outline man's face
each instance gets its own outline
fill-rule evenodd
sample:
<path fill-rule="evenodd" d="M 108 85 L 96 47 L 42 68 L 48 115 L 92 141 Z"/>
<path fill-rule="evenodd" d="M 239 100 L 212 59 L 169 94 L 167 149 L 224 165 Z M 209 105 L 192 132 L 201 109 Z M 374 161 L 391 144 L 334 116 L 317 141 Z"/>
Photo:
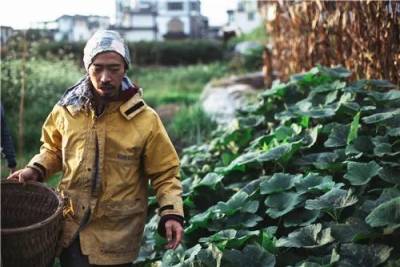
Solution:
<path fill-rule="evenodd" d="M 99 54 L 95 57 L 93 62 L 90 66 L 88 70 L 90 79 L 94 88 L 96 94 L 107 99 L 113 98 L 118 96 L 122 80 L 125 74 L 125 63 L 122 57 L 118 53 L 114 52 L 106 52 Z"/>

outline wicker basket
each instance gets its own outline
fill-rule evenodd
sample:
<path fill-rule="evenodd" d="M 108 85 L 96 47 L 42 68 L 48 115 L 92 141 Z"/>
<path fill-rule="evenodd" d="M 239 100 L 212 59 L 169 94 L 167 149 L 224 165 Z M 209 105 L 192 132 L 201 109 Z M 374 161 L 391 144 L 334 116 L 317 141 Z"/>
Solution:
<path fill-rule="evenodd" d="M 43 184 L 36 182 L 19 183 L 15 181 L 1 181 L 1 188 L 1 261 L 3 267 L 47 267 L 52 266 L 55 258 L 56 248 L 62 229 L 62 216 L 63 201 L 61 197 L 54 191 Z"/>

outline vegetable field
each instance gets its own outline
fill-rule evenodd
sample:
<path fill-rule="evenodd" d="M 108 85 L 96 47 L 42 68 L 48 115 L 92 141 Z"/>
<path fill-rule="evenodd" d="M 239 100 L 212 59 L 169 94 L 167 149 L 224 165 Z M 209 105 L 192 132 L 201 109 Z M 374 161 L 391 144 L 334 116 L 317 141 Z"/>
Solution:
<path fill-rule="evenodd" d="M 215 131 L 212 140 L 199 146 L 193 146 L 186 149 L 181 160 L 186 222 L 184 244 L 177 250 L 164 253 L 162 248 L 164 240 L 153 234 L 157 224 L 156 216 L 152 217 L 146 226 L 142 249 L 136 266 L 148 266 L 157 261 L 161 262 L 161 266 L 248 266 L 385 266 L 389 267 L 400 266 L 400 187 L 400 92 L 398 87 L 384 80 L 360 80 L 350 83 L 345 80 L 352 74 L 342 67 L 330 68 L 318 66 L 305 73 L 293 75 L 287 83 L 277 83 L 259 95 L 259 101 L 243 108 L 238 114 L 236 121 L 226 128 Z M 153 198 L 152 210 L 156 206 Z"/>

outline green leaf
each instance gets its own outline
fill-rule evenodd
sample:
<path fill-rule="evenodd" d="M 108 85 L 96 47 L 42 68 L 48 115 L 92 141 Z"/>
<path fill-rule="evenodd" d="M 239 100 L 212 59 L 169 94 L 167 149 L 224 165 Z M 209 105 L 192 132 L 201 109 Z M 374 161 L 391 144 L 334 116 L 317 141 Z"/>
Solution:
<path fill-rule="evenodd" d="M 189 263 L 192 262 L 201 250 L 201 245 L 198 244 L 193 247 L 187 250 L 183 251 L 180 248 L 178 251 L 168 250 L 164 255 L 162 259 L 162 263 L 161 267 L 172 267 L 184 266 Z"/>
<path fill-rule="evenodd" d="M 209 187 L 210 188 L 215 189 L 216 185 L 221 182 L 224 177 L 223 175 L 219 175 L 215 173 L 208 173 L 199 183 L 196 187 L 201 187 L 201 186 L 205 187 Z"/>
<path fill-rule="evenodd" d="M 284 226 L 286 227 L 301 226 L 306 226 L 312 224 L 318 217 L 321 211 L 317 210 L 309 210 L 301 208 L 292 211 L 284 216 Z"/>
<path fill-rule="evenodd" d="M 331 234 L 331 229 L 329 228 L 322 230 L 322 224 L 314 224 L 299 229 L 295 231 L 290 233 L 287 238 L 281 238 L 276 242 L 277 247 L 283 247 L 306 248 L 312 248 L 322 246 L 330 243 L 334 240 Z"/>
<path fill-rule="evenodd" d="M 289 137 L 293 136 L 294 132 L 292 128 L 285 126 L 281 126 L 277 128 L 276 129 L 273 133 L 274 135 L 276 140 L 280 142 L 281 141 L 287 140 Z"/>
<path fill-rule="evenodd" d="M 292 148 L 291 144 L 282 144 L 266 152 L 260 153 L 258 157 L 258 161 L 260 162 L 264 162 L 273 161 L 281 159 L 284 155 L 290 152 Z"/>
<path fill-rule="evenodd" d="M 248 213 L 244 213 L 240 212 L 233 215 L 231 215 L 222 219 L 216 219 L 207 227 L 211 231 L 217 231 L 221 229 L 227 228 L 244 229 L 255 227 L 258 223 L 259 222 L 263 220 L 263 218 L 255 214 Z"/>
<path fill-rule="evenodd" d="M 353 162 L 349 162 L 347 166 L 347 172 L 344 176 L 344 178 L 348 180 L 353 185 L 363 185 L 368 183 L 374 176 L 378 175 L 379 171 L 381 168 L 375 161 L 371 161 L 367 163 Z"/>
<path fill-rule="evenodd" d="M 285 191 L 292 188 L 296 182 L 301 176 L 302 175 L 294 175 L 282 173 L 275 173 L 270 179 L 264 180 L 260 183 L 260 193 L 263 194 L 268 194 Z"/>
<path fill-rule="evenodd" d="M 385 155 L 394 156 L 400 154 L 400 151 L 394 152 L 392 152 L 392 147 L 394 146 L 390 143 L 389 138 L 388 136 L 376 136 L 371 139 L 375 147 L 374 148 L 374 154 L 380 157 L 384 157 Z"/>
<path fill-rule="evenodd" d="M 185 233 L 189 234 L 198 229 L 199 228 L 206 228 L 209 223 L 209 221 L 213 219 L 215 216 L 215 212 L 217 209 L 217 205 L 213 205 L 215 206 L 212 206 L 207 210 L 205 212 L 199 213 L 194 216 L 190 219 L 190 223 L 189 227 L 185 229 Z"/>
<path fill-rule="evenodd" d="M 373 227 L 381 227 L 385 226 L 390 227 L 396 227 L 394 228 L 400 227 L 400 196 L 381 204 L 372 211 L 365 219 L 368 224 Z"/>
<path fill-rule="evenodd" d="M 361 244 L 348 243 L 350 244 L 341 244 L 339 251 L 340 259 L 337 266 L 356 267 L 374 267 L 379 265 L 385 262 L 390 256 L 392 248 L 388 246 L 384 245 L 377 244 L 359 245 Z"/>
<path fill-rule="evenodd" d="M 360 112 L 358 112 L 353 118 L 350 128 L 349 135 L 348 133 L 347 140 L 347 144 L 349 144 L 355 139 L 358 137 L 358 130 L 360 126 Z"/>
<path fill-rule="evenodd" d="M 302 116 L 301 119 L 300 124 L 303 128 L 307 129 L 309 126 L 310 121 L 310 117 L 306 116 Z"/>
<path fill-rule="evenodd" d="M 212 243 L 219 242 L 225 240 L 229 240 L 235 238 L 237 231 L 233 229 L 227 229 L 218 232 L 208 237 L 204 237 L 199 239 L 200 242 L 204 243 L 209 242 L 214 242 Z"/>
<path fill-rule="evenodd" d="M 264 98 L 266 98 L 275 95 L 282 97 L 283 97 L 288 89 L 290 89 L 288 85 L 287 84 L 279 83 L 274 83 L 271 89 L 266 90 L 259 95 Z"/>
<path fill-rule="evenodd" d="M 393 168 L 388 166 L 384 166 L 379 170 L 378 174 L 381 179 L 387 182 L 394 184 L 400 184 L 400 170 L 397 168 Z"/>
<path fill-rule="evenodd" d="M 382 192 L 378 199 L 374 200 L 366 200 L 361 207 L 361 209 L 367 213 L 371 213 L 373 209 L 386 202 L 400 196 L 400 190 L 399 190 L 395 188 L 385 188 Z"/>
<path fill-rule="evenodd" d="M 346 148 L 346 153 L 347 155 L 354 154 L 363 153 L 370 154 L 368 153 L 373 153 L 374 146 L 370 137 L 366 136 L 360 136 L 353 140 L 353 143 L 349 144 L 348 145 Z"/>
<path fill-rule="evenodd" d="M 203 265 L 200 266 L 205 267 L 220 267 L 221 265 L 222 253 L 215 245 L 211 244 L 206 248 L 208 249 L 202 249 L 197 255 L 195 259 Z"/>
<path fill-rule="evenodd" d="M 245 247 L 241 252 L 235 249 L 225 251 L 223 255 L 223 261 L 227 262 L 222 266 L 231 267 L 244 266 L 248 266 L 257 267 L 275 267 L 275 256 L 267 251 L 257 244 L 250 244 Z"/>
<path fill-rule="evenodd" d="M 317 191 L 321 191 L 326 192 L 332 189 L 335 185 L 335 184 L 332 180 L 332 176 L 319 176 L 318 174 L 314 173 L 310 173 L 305 177 L 303 177 L 297 180 L 295 185 L 296 189 L 297 192 L 302 193 L 312 191 L 312 192 Z"/>
<path fill-rule="evenodd" d="M 323 209 L 330 210 L 343 208 L 354 205 L 358 200 L 355 196 L 352 196 L 351 190 L 347 191 L 342 189 L 334 188 L 332 190 L 317 198 L 313 200 L 307 200 L 305 204 L 305 209 L 316 210 L 321 210 Z"/>
<path fill-rule="evenodd" d="M 296 267 L 324 267 L 325 265 L 324 266 L 317 263 L 306 261 L 305 262 L 301 262 L 301 263 L 296 265 Z"/>
<path fill-rule="evenodd" d="M 400 113 L 400 109 L 396 109 L 394 110 L 388 111 L 386 112 L 378 113 L 365 117 L 362 118 L 363 122 L 367 124 L 373 124 L 381 122 L 383 122 L 392 118 L 399 115 Z"/>
<path fill-rule="evenodd" d="M 316 143 L 319 131 L 322 127 L 323 126 L 319 125 L 318 126 L 308 129 L 305 130 L 304 133 L 302 140 L 303 142 L 303 146 L 310 148 L 311 147 Z"/>
<path fill-rule="evenodd" d="M 246 167 L 246 165 L 253 164 L 258 164 L 258 159 L 260 154 L 261 153 L 252 151 L 244 154 L 242 154 L 230 163 L 227 167 L 223 168 L 224 173 L 225 172 L 228 172 L 234 170 L 245 171 Z"/>
<path fill-rule="evenodd" d="M 338 154 L 331 152 L 323 152 L 321 153 L 314 153 L 308 154 L 299 159 L 295 160 L 295 164 L 300 165 L 314 165 L 316 168 L 321 169 L 328 169 L 335 163 L 338 158 Z"/>
<path fill-rule="evenodd" d="M 322 93 L 334 91 L 335 92 L 342 89 L 347 85 L 345 84 L 347 83 L 337 80 L 331 83 L 320 85 L 317 86 L 311 89 L 313 90 L 310 90 L 314 93 Z"/>
<path fill-rule="evenodd" d="M 387 133 L 389 136 L 398 137 L 400 136 L 400 127 L 396 127 L 398 128 L 392 128 L 388 129 L 388 132 Z"/>
<path fill-rule="evenodd" d="M 258 201 L 253 201 L 249 202 L 251 204 L 248 204 L 248 200 L 249 197 L 247 193 L 240 191 L 236 193 L 226 202 L 219 202 L 217 205 L 217 209 L 218 207 L 219 211 L 227 215 L 229 215 L 233 214 L 238 211 L 242 211 L 246 212 L 255 213 L 258 208 Z"/>
<path fill-rule="evenodd" d="M 349 134 L 349 128 L 347 125 L 342 125 L 340 124 L 336 125 L 332 130 L 327 140 L 324 144 L 324 146 L 329 148 L 334 147 L 341 147 L 346 145 L 346 139 Z"/>
<path fill-rule="evenodd" d="M 321 72 L 322 73 L 327 75 L 333 78 L 339 79 L 340 78 L 346 78 L 350 77 L 352 73 L 348 70 L 345 68 L 341 66 L 330 67 L 330 68 L 322 66 L 318 66 L 318 67 Z"/>
<path fill-rule="evenodd" d="M 239 230 L 236 235 L 235 238 L 228 240 L 227 245 L 226 243 L 226 248 L 242 248 L 246 242 L 247 243 L 250 239 L 254 239 L 258 237 L 260 233 L 260 231 L 258 230 L 253 231 L 243 230 Z"/>
<path fill-rule="evenodd" d="M 390 91 L 382 93 L 383 92 L 379 92 L 373 91 L 368 94 L 371 95 L 375 100 L 380 101 L 388 101 L 399 100 L 400 98 L 400 91 L 398 90 L 390 90 Z"/>
<path fill-rule="evenodd" d="M 367 80 L 367 84 L 371 87 L 376 90 L 376 89 L 380 89 L 380 88 L 385 90 L 386 92 L 388 88 L 389 89 L 398 89 L 398 87 L 389 81 L 387 80 L 378 80 L 370 79 L 372 80 Z"/>
<path fill-rule="evenodd" d="M 342 242 L 344 243 L 353 242 L 356 237 L 360 235 L 365 235 L 363 236 L 370 234 L 370 231 L 368 225 L 358 222 L 350 222 L 346 224 L 338 224 L 330 225 L 332 235 L 336 241 Z"/>
<path fill-rule="evenodd" d="M 277 229 L 277 227 L 273 226 L 271 227 L 269 227 L 260 231 L 260 240 L 259 242 L 262 247 L 268 251 L 274 254 L 278 253 L 277 252 L 277 248 L 275 244 L 276 242 L 275 234 Z"/>
<path fill-rule="evenodd" d="M 304 199 L 300 194 L 292 192 L 280 192 L 282 193 L 278 193 L 270 195 L 266 198 L 265 203 L 266 206 L 270 207 L 266 212 L 270 217 L 275 219 L 289 212 L 294 209 L 297 205 L 298 204 L 304 200 Z"/>
<path fill-rule="evenodd" d="M 227 229 L 218 232 L 208 237 L 204 237 L 199 239 L 199 242 L 202 243 L 214 243 L 220 250 L 224 250 L 226 245 L 227 244 L 229 240 L 233 239 L 236 237 L 237 231 L 233 229 Z"/>
<path fill-rule="evenodd" d="M 247 128 L 245 127 L 253 128 L 251 127 L 256 127 L 260 125 L 265 122 L 265 117 L 261 115 L 246 115 L 248 116 L 240 117 L 238 119 L 240 127 Z"/>
<path fill-rule="evenodd" d="M 385 265 L 385 267 L 399 267 L 400 265 L 400 258 L 399 258 L 395 260 L 388 260 L 388 261 Z"/>
<path fill-rule="evenodd" d="M 323 108 L 315 107 L 309 110 L 310 111 L 301 112 L 303 111 L 298 112 L 299 116 L 308 116 L 312 118 L 318 119 L 325 118 L 333 117 L 336 113 L 336 110 L 327 106 L 326 106 Z"/>

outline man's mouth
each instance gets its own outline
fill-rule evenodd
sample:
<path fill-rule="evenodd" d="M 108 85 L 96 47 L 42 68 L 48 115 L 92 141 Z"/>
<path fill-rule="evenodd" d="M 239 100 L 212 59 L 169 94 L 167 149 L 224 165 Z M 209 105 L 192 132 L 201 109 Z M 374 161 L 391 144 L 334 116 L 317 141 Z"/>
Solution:
<path fill-rule="evenodd" d="M 110 85 L 102 85 L 99 89 L 103 91 L 113 91 L 114 90 L 114 86 Z"/>

